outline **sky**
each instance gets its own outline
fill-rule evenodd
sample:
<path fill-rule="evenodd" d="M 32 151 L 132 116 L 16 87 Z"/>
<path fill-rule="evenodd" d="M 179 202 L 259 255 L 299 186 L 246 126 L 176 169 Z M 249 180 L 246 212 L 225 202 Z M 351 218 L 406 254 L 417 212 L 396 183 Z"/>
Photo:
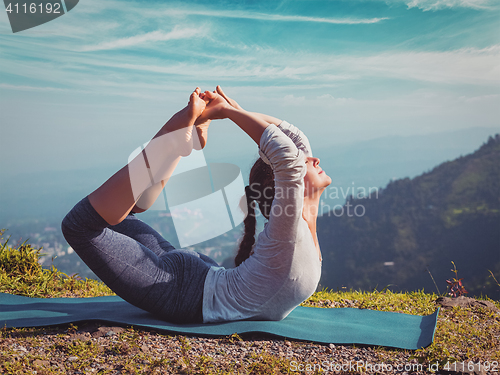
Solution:
<path fill-rule="evenodd" d="M 299 126 L 308 136 L 313 148 L 330 147 L 390 136 L 411 136 L 478 127 L 500 128 L 500 2 L 489 0 L 458 0 L 240 1 L 198 1 L 82 0 L 70 12 L 48 23 L 13 34 L 6 13 L 0 14 L 0 175 L 122 166 L 135 148 L 149 140 L 169 117 L 186 105 L 190 93 L 197 86 L 212 91 L 218 83 L 246 109 L 270 114 Z M 211 124 L 206 156 L 215 160 L 230 159 L 237 155 L 256 155 L 253 142 L 231 123 L 223 121 Z"/>

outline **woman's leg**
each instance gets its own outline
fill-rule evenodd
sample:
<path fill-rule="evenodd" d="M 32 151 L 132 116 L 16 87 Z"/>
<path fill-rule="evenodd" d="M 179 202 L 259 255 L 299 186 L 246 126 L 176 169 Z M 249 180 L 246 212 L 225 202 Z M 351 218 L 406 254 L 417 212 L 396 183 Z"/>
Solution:
<path fill-rule="evenodd" d="M 87 265 L 117 294 L 132 304 L 172 322 L 202 322 L 202 297 L 205 278 L 210 266 L 199 257 L 188 252 L 174 250 L 172 246 L 148 226 L 130 217 L 121 225 L 146 189 L 162 192 L 155 187 L 162 186 L 170 176 L 181 156 L 189 155 L 192 150 L 201 146 L 193 144 L 193 126 L 206 105 L 198 88 L 191 96 L 188 106 L 173 116 L 164 126 L 140 154 L 91 194 L 78 203 L 66 216 L 62 223 L 63 234 L 68 242 Z M 207 121 L 199 123 L 207 125 Z"/>
<path fill-rule="evenodd" d="M 89 200 L 92 206 L 108 224 L 115 225 L 123 221 L 134 207 L 144 191 L 159 183 L 163 183 L 168 180 L 181 157 L 189 155 L 193 148 L 202 147 L 193 143 L 193 127 L 196 121 L 205 108 L 206 103 L 200 96 L 199 88 L 191 94 L 188 106 L 177 113 L 168 121 L 149 143 L 144 150 L 129 163 L 113 175 L 101 186 L 89 195 Z M 158 195 L 162 189 L 156 189 Z"/>
<path fill-rule="evenodd" d="M 156 231 L 148 225 L 133 215 L 130 214 L 120 223 L 114 226 L 109 226 L 109 229 L 130 237 L 152 251 L 158 256 L 162 256 L 166 252 L 175 250 L 174 246 Z"/>
<path fill-rule="evenodd" d="M 137 241 L 152 251 L 159 256 L 163 256 L 167 252 L 175 250 L 175 247 L 161 235 L 147 224 L 143 222 L 133 215 L 128 215 L 127 218 L 120 223 L 114 226 L 110 226 L 109 228 L 115 231 L 125 235 Z M 176 250 L 197 257 L 198 257 L 208 265 L 211 266 L 220 266 L 217 262 L 208 256 L 194 251 L 181 249 L 182 250 Z"/>
<path fill-rule="evenodd" d="M 142 225 L 140 221 L 128 218 L 124 224 L 119 226 L 119 231 L 126 231 L 144 243 L 138 241 L 127 234 L 123 234 L 109 226 L 90 204 L 88 198 L 84 198 L 67 214 L 62 223 L 62 230 L 66 239 L 81 258 L 95 273 L 103 281 L 118 295 L 130 303 L 152 313 L 165 320 L 173 322 L 202 322 L 202 306 L 204 282 L 210 265 L 206 263 L 194 252 L 174 250 L 169 243 L 161 243 L 161 236 L 148 232 L 147 225 Z M 155 251 L 147 247 L 143 243 L 150 244 Z M 163 247 L 155 250 L 155 246 Z"/>

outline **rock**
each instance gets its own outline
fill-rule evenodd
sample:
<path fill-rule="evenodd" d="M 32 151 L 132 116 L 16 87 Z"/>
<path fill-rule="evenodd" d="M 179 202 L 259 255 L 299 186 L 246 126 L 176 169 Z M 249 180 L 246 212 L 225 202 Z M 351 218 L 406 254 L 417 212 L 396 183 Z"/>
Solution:
<path fill-rule="evenodd" d="M 463 307 L 480 307 L 487 308 L 497 313 L 500 313 L 500 311 L 492 302 L 488 301 L 479 301 L 470 297 L 460 296 L 455 298 L 447 297 L 441 297 L 437 298 L 435 302 L 444 308 L 454 307 L 458 306 Z"/>
<path fill-rule="evenodd" d="M 94 338 L 103 337 L 110 337 L 125 332 L 125 329 L 121 327 L 106 327 L 102 326 L 104 327 L 100 327 L 94 332 L 90 335 Z"/>
<path fill-rule="evenodd" d="M 46 367 L 50 366 L 50 362 L 46 360 L 37 359 L 33 361 L 33 365 L 41 367 Z"/>
<path fill-rule="evenodd" d="M 86 332 L 82 333 L 72 333 L 69 335 L 69 339 L 74 340 L 80 340 L 85 341 L 90 339 L 91 337 L 90 333 Z"/>
<path fill-rule="evenodd" d="M 17 344 L 13 345 L 13 350 L 20 353 L 26 353 L 29 351 L 25 348 L 26 347 Z"/>

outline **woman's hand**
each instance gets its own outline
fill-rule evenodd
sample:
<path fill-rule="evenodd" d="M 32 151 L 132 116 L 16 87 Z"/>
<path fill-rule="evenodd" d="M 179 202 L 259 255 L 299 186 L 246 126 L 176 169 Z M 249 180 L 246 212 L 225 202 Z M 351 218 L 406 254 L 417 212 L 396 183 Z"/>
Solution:
<path fill-rule="evenodd" d="M 208 128 L 211 120 L 218 119 L 222 119 L 227 117 L 226 113 L 227 109 L 232 108 L 242 110 L 238 103 L 225 95 L 220 86 L 217 86 L 216 91 L 206 91 L 203 93 L 197 88 L 190 99 L 190 103 L 193 102 L 193 107 L 198 110 L 202 109 L 195 123 L 195 127 L 200 141 L 201 149 L 205 147 L 208 135 Z M 193 97 L 194 93 L 205 103 L 205 107 L 203 109 L 203 104 L 198 99 Z"/>
<path fill-rule="evenodd" d="M 205 91 L 202 95 L 204 100 L 208 102 L 205 109 L 197 121 L 203 122 L 207 120 L 207 119 L 211 120 L 218 119 L 223 119 L 227 117 L 226 110 L 232 108 L 227 101 L 221 96 L 215 92 Z"/>

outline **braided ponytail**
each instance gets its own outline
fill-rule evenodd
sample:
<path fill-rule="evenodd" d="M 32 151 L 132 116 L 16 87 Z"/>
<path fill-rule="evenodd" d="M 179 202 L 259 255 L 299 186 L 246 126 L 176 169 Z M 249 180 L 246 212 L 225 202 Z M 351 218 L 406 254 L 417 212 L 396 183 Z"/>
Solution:
<path fill-rule="evenodd" d="M 254 201 L 249 197 L 249 185 L 245 189 L 248 214 L 244 220 L 244 234 L 242 239 L 240 243 L 239 249 L 234 261 L 236 266 L 240 265 L 240 264 L 250 256 L 253 246 L 255 242 L 256 220 L 254 205 Z"/>
<path fill-rule="evenodd" d="M 238 252 L 235 258 L 235 265 L 238 266 L 251 255 L 253 246 L 255 243 L 256 219 L 255 208 L 256 201 L 259 205 L 259 208 L 263 215 L 268 219 L 274 195 L 274 174 L 271 167 L 259 158 L 252 167 L 249 179 L 249 186 L 245 187 L 247 206 L 248 213 L 244 221 L 244 234 L 239 246 Z M 271 194 L 268 193 L 270 189 Z"/>

